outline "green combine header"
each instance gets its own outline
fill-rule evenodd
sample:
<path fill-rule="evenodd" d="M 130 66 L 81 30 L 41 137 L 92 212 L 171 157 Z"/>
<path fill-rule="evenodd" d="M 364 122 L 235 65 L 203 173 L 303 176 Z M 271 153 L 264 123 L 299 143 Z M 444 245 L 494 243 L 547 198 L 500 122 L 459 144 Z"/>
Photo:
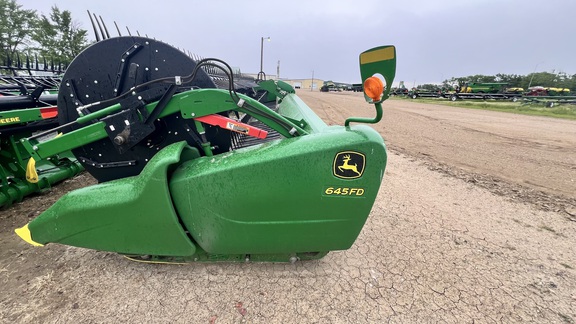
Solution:
<path fill-rule="evenodd" d="M 297 96 L 291 86 L 280 81 L 257 82 L 235 76 L 226 62 L 216 59 L 193 60 L 175 48 L 158 41 L 141 37 L 117 37 L 101 41 L 84 50 L 69 66 L 59 89 L 58 106 L 59 127 L 21 139 L 23 150 L 36 161 L 48 160 L 70 150 L 87 171 L 98 180 L 99 184 L 70 192 L 36 218 L 15 232 L 27 242 L 38 246 L 56 243 L 120 253 L 134 260 L 152 262 L 233 261 L 257 261 L 290 262 L 320 258 L 330 251 L 348 249 L 354 243 L 366 221 L 379 190 L 387 160 L 383 139 L 374 129 L 361 123 L 377 123 L 382 117 L 382 102 L 388 98 L 395 71 L 396 55 L 394 46 L 377 47 L 360 54 L 360 66 L 366 100 L 375 108 L 375 118 L 349 118 L 343 126 L 328 126 Z M 51 131 L 63 134 L 48 140 L 41 139 Z"/>

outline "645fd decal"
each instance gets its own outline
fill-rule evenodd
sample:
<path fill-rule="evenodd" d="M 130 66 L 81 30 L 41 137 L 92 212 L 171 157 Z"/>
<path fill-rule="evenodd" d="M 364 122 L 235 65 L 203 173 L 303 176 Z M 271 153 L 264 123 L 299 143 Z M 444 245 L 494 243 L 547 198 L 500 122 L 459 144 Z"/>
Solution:
<path fill-rule="evenodd" d="M 334 176 L 344 179 L 353 179 L 360 178 L 364 172 L 365 164 L 365 155 L 361 153 L 352 151 L 344 151 L 336 154 L 333 165 L 333 172 Z"/>

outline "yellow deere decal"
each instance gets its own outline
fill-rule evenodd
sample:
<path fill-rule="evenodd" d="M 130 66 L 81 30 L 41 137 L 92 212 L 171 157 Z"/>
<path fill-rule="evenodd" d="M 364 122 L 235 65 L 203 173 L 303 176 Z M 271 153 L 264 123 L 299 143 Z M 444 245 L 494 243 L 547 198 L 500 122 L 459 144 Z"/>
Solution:
<path fill-rule="evenodd" d="M 365 194 L 365 189 L 361 188 L 338 187 L 328 187 L 324 190 L 324 194 L 328 196 L 344 196 L 361 197 Z"/>
<path fill-rule="evenodd" d="M 9 124 L 16 123 L 20 122 L 20 117 L 11 117 L 9 118 L 0 118 L 0 124 Z"/>
<path fill-rule="evenodd" d="M 333 168 L 333 172 L 334 176 L 344 179 L 353 179 L 360 178 L 364 172 L 365 162 L 365 158 L 364 154 L 352 151 L 345 151 L 337 154 L 334 159 Z"/>

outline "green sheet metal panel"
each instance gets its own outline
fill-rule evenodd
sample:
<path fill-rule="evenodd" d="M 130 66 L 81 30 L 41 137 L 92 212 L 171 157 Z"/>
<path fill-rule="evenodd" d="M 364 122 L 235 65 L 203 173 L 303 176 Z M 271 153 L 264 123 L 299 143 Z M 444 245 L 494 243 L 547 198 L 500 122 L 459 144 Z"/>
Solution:
<path fill-rule="evenodd" d="M 360 125 L 345 129 L 340 126 L 329 127 L 322 132 L 296 138 L 270 142 L 265 144 L 211 157 L 204 157 L 183 163 L 174 173 L 170 181 L 170 189 L 177 212 L 196 243 L 205 251 L 218 254 L 245 253 L 255 254 L 309 252 L 347 249 L 353 244 L 366 220 L 378 192 L 386 162 L 386 154 L 382 137 L 369 126 Z M 356 172 L 352 170 L 351 165 L 356 165 Z M 342 160 L 348 156 L 348 163 Z"/>
<path fill-rule="evenodd" d="M 38 243 L 57 243 L 100 250 L 129 254 L 145 254 L 175 256 L 186 256 L 195 254 L 196 248 L 184 231 L 173 208 L 167 182 L 167 172 L 171 165 L 179 161 L 183 150 L 195 151 L 187 146 L 184 141 L 170 145 L 159 152 L 147 165 L 140 175 L 99 184 L 70 192 L 30 223 L 28 227 L 30 231 L 32 240 Z M 199 156 L 197 149 L 194 156 Z"/>

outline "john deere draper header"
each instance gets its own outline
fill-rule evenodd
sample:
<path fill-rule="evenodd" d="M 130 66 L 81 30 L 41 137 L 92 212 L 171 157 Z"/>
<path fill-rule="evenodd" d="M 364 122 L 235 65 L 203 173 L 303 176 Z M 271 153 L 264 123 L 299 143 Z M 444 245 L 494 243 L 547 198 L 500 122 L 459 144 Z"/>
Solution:
<path fill-rule="evenodd" d="M 59 128 L 50 130 L 61 132 L 61 136 L 41 142 L 42 132 L 22 141 L 27 151 L 37 162 L 70 149 L 87 171 L 98 180 L 99 184 L 70 192 L 34 220 L 16 231 L 21 238 L 34 245 L 56 243 L 120 253 L 135 259 L 157 262 L 216 261 L 291 261 L 320 258 L 330 251 L 348 249 L 358 236 L 371 210 L 384 173 L 386 154 L 382 137 L 369 126 L 357 124 L 378 122 L 382 116 L 381 102 L 387 99 L 389 89 L 375 73 L 391 85 L 395 71 L 395 50 L 393 46 L 382 46 L 360 54 L 361 73 L 367 101 L 375 106 L 376 118 L 349 118 L 343 126 L 328 126 L 299 99 L 291 86 L 281 81 L 255 82 L 236 78 L 227 64 L 217 59 L 193 60 L 177 49 L 155 40 L 139 37 L 118 37 L 101 41 L 84 50 L 69 66 L 60 86 L 58 98 Z"/>

